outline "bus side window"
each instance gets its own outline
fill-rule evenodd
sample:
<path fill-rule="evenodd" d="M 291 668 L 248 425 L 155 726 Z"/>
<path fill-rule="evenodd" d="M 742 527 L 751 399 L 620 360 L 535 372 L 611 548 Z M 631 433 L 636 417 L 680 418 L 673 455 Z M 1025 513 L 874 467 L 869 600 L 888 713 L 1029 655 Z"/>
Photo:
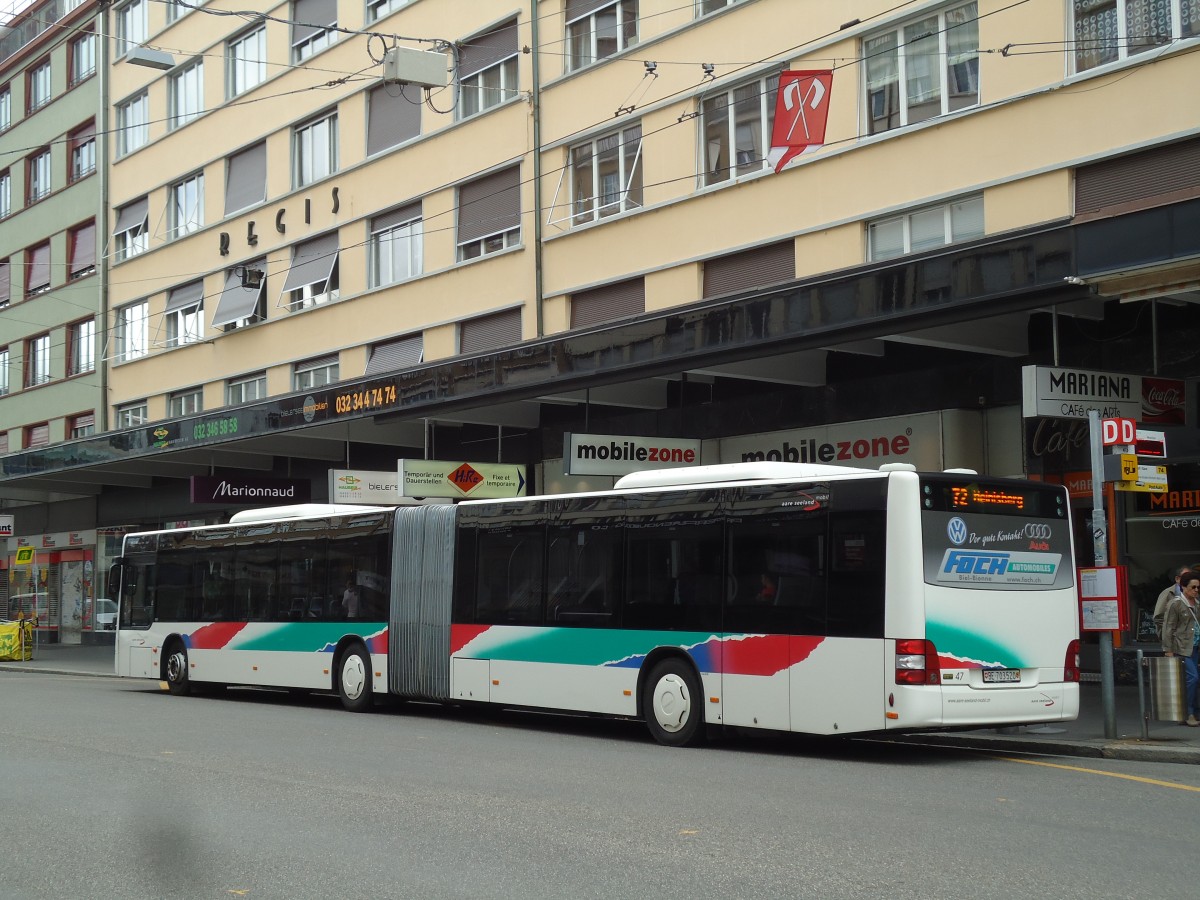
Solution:
<path fill-rule="evenodd" d="M 476 620 L 481 623 L 500 624 L 541 624 L 542 616 L 544 578 L 543 573 L 545 532 L 541 525 L 528 528 L 481 529 L 478 534 L 476 577 Z"/>
<path fill-rule="evenodd" d="M 886 479 L 835 484 L 831 503 L 830 568 L 827 615 L 829 636 L 876 638 L 883 638 L 886 543 Z"/>

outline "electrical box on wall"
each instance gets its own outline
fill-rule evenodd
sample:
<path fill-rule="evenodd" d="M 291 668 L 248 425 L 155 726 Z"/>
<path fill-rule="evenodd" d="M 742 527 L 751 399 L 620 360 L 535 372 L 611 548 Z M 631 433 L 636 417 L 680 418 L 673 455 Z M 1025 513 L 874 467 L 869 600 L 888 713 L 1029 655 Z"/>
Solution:
<path fill-rule="evenodd" d="M 443 52 L 427 51 L 401 47 L 393 47 L 385 51 L 383 65 L 383 81 L 388 82 L 417 85 L 425 88 L 446 87 L 448 80 L 448 68 L 447 57 Z"/>

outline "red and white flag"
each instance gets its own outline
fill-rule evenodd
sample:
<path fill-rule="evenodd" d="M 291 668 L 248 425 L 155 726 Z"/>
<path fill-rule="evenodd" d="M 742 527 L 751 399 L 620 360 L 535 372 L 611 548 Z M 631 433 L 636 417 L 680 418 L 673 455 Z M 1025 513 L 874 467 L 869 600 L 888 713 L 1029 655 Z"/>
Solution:
<path fill-rule="evenodd" d="M 768 160 L 777 173 L 801 154 L 818 149 L 824 142 L 833 74 L 831 70 L 815 71 L 786 71 L 781 73 L 776 101 L 774 121 Z"/>

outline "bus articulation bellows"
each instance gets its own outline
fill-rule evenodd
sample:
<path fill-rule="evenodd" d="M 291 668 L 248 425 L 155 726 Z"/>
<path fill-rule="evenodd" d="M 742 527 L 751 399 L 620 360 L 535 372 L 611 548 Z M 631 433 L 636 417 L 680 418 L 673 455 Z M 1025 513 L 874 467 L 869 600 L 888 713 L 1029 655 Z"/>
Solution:
<path fill-rule="evenodd" d="M 443 505 L 289 508 L 236 514 L 229 524 L 130 534 L 109 578 L 120 603 L 116 666 L 120 675 L 164 680 L 174 693 L 232 684 L 335 692 L 348 710 L 368 710 L 375 694 L 457 704 L 490 704 L 642 719 L 655 739 L 670 746 L 697 743 L 711 726 L 736 726 L 830 735 L 1002 726 L 1071 720 L 1078 715 L 1078 618 L 1067 494 L 1060 486 L 960 472 L 920 473 L 900 464 L 873 470 L 784 463 L 750 463 L 634 473 L 610 491 Z"/>

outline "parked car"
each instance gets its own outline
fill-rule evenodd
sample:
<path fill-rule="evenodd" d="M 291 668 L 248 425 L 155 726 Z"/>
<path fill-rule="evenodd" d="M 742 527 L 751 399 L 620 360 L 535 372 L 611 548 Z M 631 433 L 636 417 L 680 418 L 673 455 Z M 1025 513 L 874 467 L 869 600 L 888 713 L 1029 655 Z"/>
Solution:
<path fill-rule="evenodd" d="M 115 630 L 115 626 L 117 611 L 117 603 L 109 599 L 97 599 L 95 603 L 95 618 L 93 626 L 95 630 Z"/>
<path fill-rule="evenodd" d="M 30 617 L 35 613 L 35 601 L 39 618 L 43 618 L 46 612 L 47 598 L 46 594 L 18 594 L 10 596 L 8 608 L 8 619 L 15 620 L 22 613 L 26 619 Z"/>

